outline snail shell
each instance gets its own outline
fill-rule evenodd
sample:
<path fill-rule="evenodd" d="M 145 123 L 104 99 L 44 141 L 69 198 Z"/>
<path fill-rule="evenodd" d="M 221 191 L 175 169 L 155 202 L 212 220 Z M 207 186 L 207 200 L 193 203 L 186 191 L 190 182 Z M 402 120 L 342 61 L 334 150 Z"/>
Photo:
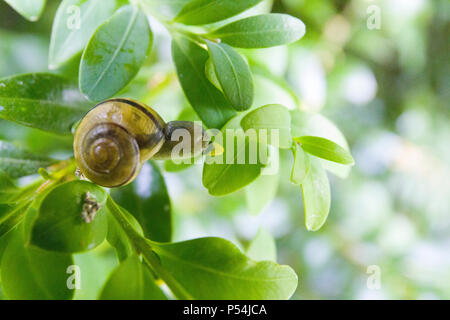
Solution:
<path fill-rule="evenodd" d="M 74 147 L 75 158 L 82 173 L 90 180 L 97 184 L 107 187 L 116 187 L 124 185 L 130 182 L 137 176 L 143 163 L 149 159 L 160 150 L 165 141 L 165 123 L 157 113 L 148 106 L 129 99 L 111 99 L 97 105 L 82 119 L 75 134 Z"/>
<path fill-rule="evenodd" d="M 201 126 L 190 121 L 173 121 L 166 124 L 160 116 L 152 109 L 144 104 L 128 99 L 111 99 L 97 105 L 82 119 L 76 130 L 74 142 L 74 154 L 79 168 L 83 175 L 96 184 L 106 187 L 118 187 L 130 183 L 138 174 L 144 162 L 150 159 L 162 160 L 200 156 L 208 147 L 211 140 Z M 180 143 L 180 137 L 184 151 L 182 155 L 176 154 Z"/>

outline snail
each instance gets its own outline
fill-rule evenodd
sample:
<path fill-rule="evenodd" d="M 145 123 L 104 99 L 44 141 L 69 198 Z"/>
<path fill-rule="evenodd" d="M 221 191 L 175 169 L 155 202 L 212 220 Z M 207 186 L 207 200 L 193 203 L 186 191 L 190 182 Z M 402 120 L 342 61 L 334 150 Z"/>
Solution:
<path fill-rule="evenodd" d="M 179 143 L 180 137 L 187 133 L 191 139 L 183 139 L 184 144 L 189 143 L 189 149 L 184 148 L 184 154 L 178 158 L 194 157 L 206 151 L 210 143 L 209 137 L 200 125 L 187 121 L 173 121 L 166 123 L 153 109 L 146 105 L 130 99 L 111 99 L 100 103 L 90 110 L 81 121 L 76 129 L 74 143 L 74 155 L 79 169 L 84 176 L 96 184 L 109 188 L 122 186 L 132 182 L 139 172 L 143 164 L 150 159 L 162 160 L 171 159 L 177 155 L 173 152 Z"/>

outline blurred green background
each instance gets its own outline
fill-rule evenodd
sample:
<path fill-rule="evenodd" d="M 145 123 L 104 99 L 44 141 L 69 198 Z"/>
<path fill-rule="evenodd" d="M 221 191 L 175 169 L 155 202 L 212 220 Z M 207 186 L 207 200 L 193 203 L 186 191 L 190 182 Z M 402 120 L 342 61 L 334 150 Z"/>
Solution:
<path fill-rule="evenodd" d="M 292 109 L 300 105 L 303 109 L 320 112 L 334 122 L 347 137 L 357 164 L 346 180 L 330 175 L 332 186 L 332 206 L 328 221 L 318 233 L 305 231 L 301 189 L 290 184 L 289 175 L 292 159 L 289 153 L 281 152 L 281 174 L 277 196 L 259 215 L 250 215 L 244 191 L 222 198 L 210 197 L 201 184 L 202 167 L 198 165 L 178 173 L 165 173 L 174 211 L 176 241 L 205 236 L 218 236 L 243 244 L 254 237 L 259 227 L 264 227 L 276 238 L 279 262 L 292 266 L 299 276 L 299 285 L 293 299 L 450 299 L 450 107 L 450 47 L 450 2 L 446 0 L 283 0 L 274 2 L 272 11 L 289 13 L 302 19 L 307 27 L 307 34 L 301 41 L 287 47 L 247 51 L 247 56 L 270 76 L 255 74 L 256 92 L 255 104 L 280 103 Z M 9 8 L 4 2 L 0 2 L 0 77 L 21 73 L 47 71 L 47 57 L 52 21 L 59 1 L 49 1 L 44 16 L 36 23 L 27 22 Z M 151 19 L 155 40 L 154 49 L 147 64 L 135 79 L 121 95 L 143 101 L 156 109 L 166 119 L 196 119 L 178 85 L 171 60 L 169 35 L 161 25 Z M 0 120 L 0 139 L 9 140 L 36 152 L 46 153 L 62 159 L 71 156 L 71 137 L 59 137 Z M 111 250 L 106 245 L 90 253 L 77 255 L 76 262 L 86 270 L 82 290 L 76 294 L 78 298 L 95 298 L 97 291 L 116 262 Z M 369 266 L 378 266 L 381 273 L 381 288 L 372 289 L 367 286 Z M 62 70 L 53 70 L 76 79 L 78 58 Z M 377 9 L 380 13 L 380 29 L 372 29 L 367 26 Z M 273 3 L 267 1 L 254 10 L 267 10 Z"/>

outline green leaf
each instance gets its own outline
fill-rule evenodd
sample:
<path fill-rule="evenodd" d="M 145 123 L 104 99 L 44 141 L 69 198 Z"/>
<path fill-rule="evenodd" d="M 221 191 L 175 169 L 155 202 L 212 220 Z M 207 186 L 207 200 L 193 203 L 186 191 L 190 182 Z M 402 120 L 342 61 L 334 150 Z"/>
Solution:
<path fill-rule="evenodd" d="M 46 0 L 5 0 L 11 7 L 25 18 L 33 22 L 38 20 L 42 14 L 46 4 Z"/>
<path fill-rule="evenodd" d="M 236 15 L 254 6 L 263 0 L 241 0 L 237 1 L 221 0 L 193 0 L 186 5 L 178 14 L 174 21 L 189 25 L 199 25 L 212 23 L 226 19 Z"/>
<path fill-rule="evenodd" d="M 15 228 L 23 219 L 27 211 L 30 206 L 31 202 L 23 202 L 23 203 L 13 206 L 4 205 L 0 205 L 0 237 L 4 236 Z"/>
<path fill-rule="evenodd" d="M 190 103 L 200 118 L 207 127 L 220 129 L 225 123 L 235 115 L 235 113 L 230 104 L 219 90 L 212 84 L 208 80 L 205 75 L 205 65 L 209 57 L 208 52 L 196 43 L 185 37 L 178 36 L 173 38 L 172 45 L 172 53 L 179 80 L 185 94 Z"/>
<path fill-rule="evenodd" d="M 99 101 L 109 98 L 121 90 L 134 78 L 146 59 L 152 45 L 153 36 L 148 23 L 147 18 L 139 9 L 131 6 L 126 6 L 121 8 L 109 19 L 98 28 L 93 35 L 84 51 L 80 66 L 80 89 L 90 100 Z"/>
<path fill-rule="evenodd" d="M 245 48 L 264 48 L 287 44 L 294 42 L 302 38 L 305 33 L 305 26 L 301 20 L 286 14 L 264 14 L 246 18 L 233 22 L 218 29 L 209 34 L 210 37 L 219 38 L 224 42 L 234 47 Z"/>
<path fill-rule="evenodd" d="M 288 299 L 294 292 L 297 286 L 297 277 L 294 271 L 288 266 L 282 266 L 270 261 L 256 262 L 248 258 L 233 244 L 226 240 L 218 238 L 202 238 L 178 243 L 166 244 L 150 243 L 159 257 L 161 265 L 194 299 L 222 299 L 231 300 Z"/>
<path fill-rule="evenodd" d="M 63 0 L 60 4 L 56 13 L 53 24 L 49 54 L 49 69 L 56 69 L 82 51 L 93 33 L 99 25 L 112 15 L 116 7 L 116 0 L 107 1 L 101 0 Z"/>
<path fill-rule="evenodd" d="M 10 178 L 5 172 L 0 169 L 0 204 L 3 204 L 14 203 L 19 190 L 12 180 Z"/>
<path fill-rule="evenodd" d="M 305 223 L 308 230 L 312 231 L 316 231 L 320 229 L 327 219 L 330 208 L 331 200 L 330 187 L 327 175 L 318 158 L 311 158 L 311 165 L 309 173 L 304 180 L 301 186 L 303 195 L 303 199 L 305 215 Z"/>
<path fill-rule="evenodd" d="M 311 136 L 303 136 L 294 138 L 295 141 L 301 144 L 301 147 L 307 152 L 313 155 L 323 159 L 339 163 L 346 165 L 353 165 L 354 163 L 353 158 L 349 152 L 335 143 L 327 139 L 319 137 Z"/>
<path fill-rule="evenodd" d="M 261 154 L 266 152 L 266 148 L 255 141 L 250 142 L 249 137 L 245 135 L 243 131 L 231 129 L 226 126 L 221 132 L 223 139 L 220 143 L 224 148 L 224 152 L 219 155 L 207 155 L 203 169 L 203 184 L 208 190 L 211 195 L 218 196 L 226 195 L 234 192 L 246 186 L 259 177 L 264 166 Z M 262 147 L 264 151 L 259 151 Z"/>
<path fill-rule="evenodd" d="M 291 123 L 292 137 L 310 136 L 318 136 L 333 141 L 349 152 L 349 147 L 345 137 L 335 124 L 334 124 L 328 119 L 320 114 L 314 113 L 309 113 L 297 110 L 290 111 L 292 121 Z M 320 161 L 325 169 L 342 178 L 347 178 L 351 170 L 351 166 L 344 165 L 322 159 Z"/>
<path fill-rule="evenodd" d="M 256 261 L 271 261 L 276 262 L 276 258 L 277 254 L 275 241 L 270 233 L 264 229 L 260 228 L 257 234 L 250 244 L 245 254 L 250 258 Z"/>
<path fill-rule="evenodd" d="M 41 248 L 54 251 L 73 253 L 92 249 L 102 243 L 106 236 L 107 230 L 107 220 L 105 206 L 107 198 L 107 193 L 100 187 L 86 181 L 73 181 L 61 185 L 52 190 L 44 199 L 40 205 L 37 217 L 33 224 L 31 234 L 30 243 Z"/>
<path fill-rule="evenodd" d="M 178 243 L 159 243 L 143 239 L 138 235 L 127 221 L 120 207 L 110 198 L 107 203 L 109 210 L 132 241 L 145 260 L 167 285 L 176 296 L 182 299 L 287 299 L 292 295 L 297 285 L 297 277 L 293 270 L 286 266 L 280 266 L 272 262 L 256 262 L 246 257 L 238 248 L 228 241 L 216 238 L 206 238 Z"/>
<path fill-rule="evenodd" d="M 231 47 L 226 44 L 219 43 L 217 44 L 207 40 L 207 43 L 212 61 L 215 67 L 215 72 L 225 95 L 231 103 L 234 108 L 239 111 L 246 110 L 250 108 L 252 104 L 254 94 L 253 81 L 250 69 L 243 57 Z"/>
<path fill-rule="evenodd" d="M 24 241 L 21 230 L 17 230 L 8 244 L 4 253 L 2 260 L 2 267 L 0 271 L 0 275 L 2 280 L 2 287 L 7 297 L 13 300 L 35 300 L 70 299 L 73 297 L 74 291 L 67 288 L 67 281 L 68 275 L 66 272 L 68 267 L 74 264 L 71 255 L 46 251 L 38 248 L 24 245 Z"/>
<path fill-rule="evenodd" d="M 266 134 L 268 140 L 263 143 L 268 143 L 280 148 L 291 148 L 292 144 L 291 129 L 291 119 L 289 111 L 284 106 L 274 104 L 276 105 L 267 105 L 254 110 L 247 114 L 241 121 L 242 128 L 246 131 L 252 129 L 256 130 L 258 138 L 261 142 L 261 134 Z M 277 133 L 272 130 L 278 130 L 278 142 L 276 137 Z"/>
<path fill-rule="evenodd" d="M 124 261 L 112 272 L 103 289 L 99 298 L 101 300 L 167 300 L 167 298 L 161 290 L 155 283 L 154 279 L 147 267 L 141 262 L 137 256 L 133 255 L 128 258 Z"/>
<path fill-rule="evenodd" d="M 56 75 L 45 73 L 36 73 L 32 74 L 18 75 L 0 79 L 0 118 L 3 119 L 16 122 L 23 125 L 60 134 L 71 134 L 71 129 L 74 123 L 81 119 L 84 116 L 88 109 L 87 101 L 80 95 L 77 87 L 68 80 Z"/>
<path fill-rule="evenodd" d="M 116 202 L 132 214 L 140 224 L 144 232 L 145 237 L 158 242 L 171 242 L 172 233 L 171 204 L 164 179 L 158 167 L 153 162 L 145 163 L 140 174 L 134 182 L 126 186 L 112 190 L 111 195 Z"/>
<path fill-rule="evenodd" d="M 310 158 L 306 152 L 296 143 L 294 143 L 293 150 L 294 157 L 294 161 L 291 173 L 291 182 L 296 185 L 301 185 L 304 180 L 308 174 L 310 169 Z"/>
<path fill-rule="evenodd" d="M 4 141 L 0 141 L 0 170 L 3 170 L 7 174 L 13 179 L 34 174 L 36 174 L 39 168 L 44 168 L 49 166 L 56 161 L 44 156 L 36 155 L 17 147 L 10 143 Z"/>

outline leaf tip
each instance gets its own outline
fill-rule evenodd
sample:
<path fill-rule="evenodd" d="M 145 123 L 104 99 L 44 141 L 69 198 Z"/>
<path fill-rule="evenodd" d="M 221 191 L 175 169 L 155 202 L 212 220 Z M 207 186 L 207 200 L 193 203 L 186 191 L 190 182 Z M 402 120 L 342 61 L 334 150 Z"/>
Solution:
<path fill-rule="evenodd" d="M 312 218 L 314 219 L 307 219 L 305 223 L 307 231 L 314 232 L 320 230 L 325 223 L 326 222 L 326 218 L 324 219 L 316 219 Z"/>

